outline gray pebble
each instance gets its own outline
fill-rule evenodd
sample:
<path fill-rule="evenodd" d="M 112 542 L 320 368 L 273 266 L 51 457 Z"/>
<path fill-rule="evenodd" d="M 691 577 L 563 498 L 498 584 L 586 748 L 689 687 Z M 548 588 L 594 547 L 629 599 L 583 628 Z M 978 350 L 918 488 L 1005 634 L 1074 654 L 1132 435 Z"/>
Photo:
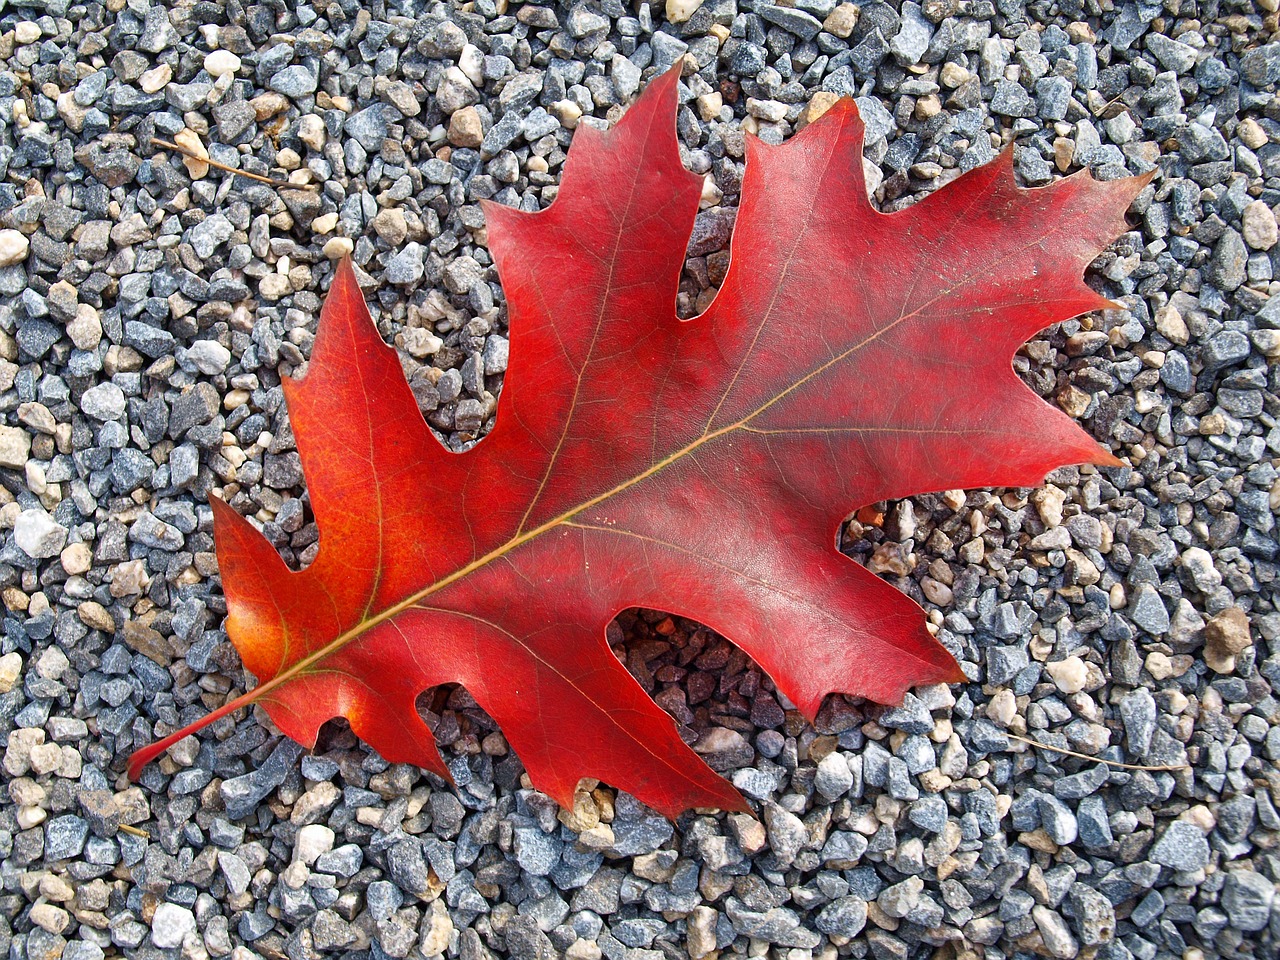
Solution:
<path fill-rule="evenodd" d="M 79 856 L 84 847 L 89 834 L 89 823 L 80 817 L 72 815 L 63 815 L 52 819 L 45 825 L 44 854 L 45 858 L 50 861 L 66 860 Z"/>
<path fill-rule="evenodd" d="M 1175 821 L 1168 826 L 1157 840 L 1150 853 L 1151 860 L 1161 865 L 1180 871 L 1193 871 L 1207 866 L 1209 859 L 1209 845 L 1202 832 L 1192 824 L 1184 821 Z"/>
<path fill-rule="evenodd" d="M 1257 872 L 1245 869 L 1228 871 L 1222 890 L 1221 903 L 1235 929 L 1247 932 L 1261 931 L 1267 927 L 1270 921 L 1275 894 L 1275 884 Z"/>

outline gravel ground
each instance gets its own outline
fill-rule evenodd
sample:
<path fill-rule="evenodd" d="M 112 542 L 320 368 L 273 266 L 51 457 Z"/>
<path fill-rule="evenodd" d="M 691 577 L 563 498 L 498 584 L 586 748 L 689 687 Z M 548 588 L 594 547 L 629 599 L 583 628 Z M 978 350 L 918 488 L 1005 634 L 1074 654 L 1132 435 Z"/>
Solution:
<path fill-rule="evenodd" d="M 786 958 L 1086 956 L 1108 960 L 1278 956 L 1280 862 L 1280 618 L 1274 606 L 1276 535 L 1280 330 L 1276 206 L 1280 201 L 1280 64 L 1275 1 L 870 2 L 727 0 L 537 5 L 320 2 L 309 4 L 41 0 L 0 14 L 0 586 L 6 610 L 0 670 L 5 795 L 0 801 L 0 942 L 11 958 L 429 956 L 654 960 L 721 955 Z M 256 519 L 291 562 L 306 564 L 317 545 L 278 383 L 305 362 L 333 259 L 351 250 L 431 424 L 459 450 L 488 430 L 506 361 L 505 308 L 484 244 L 479 198 L 536 209 L 551 202 L 574 125 L 615 121 L 644 80 L 689 54 L 678 124 L 690 167 L 709 181 L 679 307 L 696 312 L 718 279 L 741 180 L 743 131 L 777 143 L 837 93 L 861 98 L 878 203 L 895 209 L 1016 142 L 1017 172 L 1033 185 L 1086 165 L 1103 178 L 1160 169 L 1133 209 L 1135 228 L 1094 264 L 1090 278 L 1125 309 L 1063 324 L 1020 353 L 1018 371 L 1131 464 L 1119 470 L 1062 469 L 1039 491 L 946 492 L 860 511 L 846 549 L 922 602 L 973 682 L 920 691 L 895 711 L 834 697 L 809 728 L 744 656 L 698 626 L 641 611 L 612 629 L 613 642 L 707 758 L 758 805 L 763 817 L 687 814 L 675 826 L 602 786 L 567 813 L 526 787 L 501 735 L 461 690 L 428 704 L 460 791 L 414 769 L 388 765 L 336 725 L 311 756 L 255 716 L 228 718 L 176 747 L 131 787 L 121 774 L 129 750 L 222 703 L 245 679 L 225 634 L 206 495 L 213 490 Z M 226 165 L 321 188 L 280 190 L 153 147 L 151 137 L 177 141 Z M 1096 759 L 1030 748 L 1012 733 Z M 1180 767 L 1172 771 L 1129 770 L 1101 761 Z"/>

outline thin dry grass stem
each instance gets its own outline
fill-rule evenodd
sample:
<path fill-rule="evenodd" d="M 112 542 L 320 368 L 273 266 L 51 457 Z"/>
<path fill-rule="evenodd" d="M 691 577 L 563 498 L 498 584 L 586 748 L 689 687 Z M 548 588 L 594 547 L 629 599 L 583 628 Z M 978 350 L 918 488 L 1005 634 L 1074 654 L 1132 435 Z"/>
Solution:
<path fill-rule="evenodd" d="M 1096 762 L 1123 769 L 1154 772 L 1164 772 L 1190 769 L 1190 764 L 1166 765 L 1146 765 L 1132 764 L 1091 756 L 1064 748 L 1042 743 L 1033 739 L 1006 732 L 1006 736 L 1010 739 L 1019 741 L 1035 747 L 1063 754 L 1087 761 Z"/>
<path fill-rule="evenodd" d="M 150 834 L 146 831 L 134 826 L 126 824 L 120 824 L 118 829 L 123 832 L 146 839 L 150 839 Z"/>
<path fill-rule="evenodd" d="M 278 189 L 306 190 L 311 191 L 319 189 L 319 183 L 296 184 L 285 180 L 280 180 L 229 166 L 206 156 L 201 156 L 177 143 L 152 136 L 151 143 L 162 148 L 174 151 L 193 160 L 199 161 L 219 170 L 269 185 Z"/>

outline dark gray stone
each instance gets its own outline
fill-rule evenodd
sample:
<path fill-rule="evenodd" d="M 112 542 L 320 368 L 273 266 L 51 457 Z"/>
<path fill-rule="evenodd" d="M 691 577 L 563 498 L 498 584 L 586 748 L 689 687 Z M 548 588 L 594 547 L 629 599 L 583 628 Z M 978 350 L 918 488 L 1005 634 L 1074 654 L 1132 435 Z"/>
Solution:
<path fill-rule="evenodd" d="M 1027 92 L 1021 85 L 1015 82 L 1003 79 L 996 82 L 994 95 L 991 102 L 991 111 L 1006 116 L 1027 118 L 1036 116 L 1036 105 Z"/>
<path fill-rule="evenodd" d="M 344 132 L 354 139 L 367 151 L 372 153 L 380 150 L 388 131 L 387 106 L 380 102 L 348 115 L 344 123 Z"/>
<path fill-rule="evenodd" d="M 554 868 L 560 857 L 562 844 L 559 838 L 546 833 L 536 826 L 520 827 L 515 830 L 513 848 L 515 859 L 522 869 L 536 876 L 544 876 Z"/>
<path fill-rule="evenodd" d="M 855 896 L 846 896 L 833 901 L 825 906 L 819 913 L 815 922 L 817 929 L 822 933 L 850 938 L 856 937 L 865 927 L 867 918 L 867 902 Z"/>
<path fill-rule="evenodd" d="M 764 19 L 805 40 L 812 40 L 822 28 L 822 24 L 817 18 L 801 10 L 770 4 L 758 6 L 758 13 Z M 927 38 L 924 45 L 927 47 Z"/>

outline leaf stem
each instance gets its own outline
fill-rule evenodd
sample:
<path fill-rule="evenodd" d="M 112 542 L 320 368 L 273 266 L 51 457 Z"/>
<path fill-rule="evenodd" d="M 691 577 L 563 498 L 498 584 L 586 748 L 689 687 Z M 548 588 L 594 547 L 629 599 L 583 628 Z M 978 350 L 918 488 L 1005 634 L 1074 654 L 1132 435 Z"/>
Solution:
<path fill-rule="evenodd" d="M 127 774 L 130 780 L 136 780 L 144 767 L 182 739 L 197 732 L 217 720 L 243 707 L 250 706 L 269 689 L 277 684 L 279 680 L 271 680 L 229 701 L 212 712 L 157 741 L 135 751 L 130 757 L 127 769 Z"/>

